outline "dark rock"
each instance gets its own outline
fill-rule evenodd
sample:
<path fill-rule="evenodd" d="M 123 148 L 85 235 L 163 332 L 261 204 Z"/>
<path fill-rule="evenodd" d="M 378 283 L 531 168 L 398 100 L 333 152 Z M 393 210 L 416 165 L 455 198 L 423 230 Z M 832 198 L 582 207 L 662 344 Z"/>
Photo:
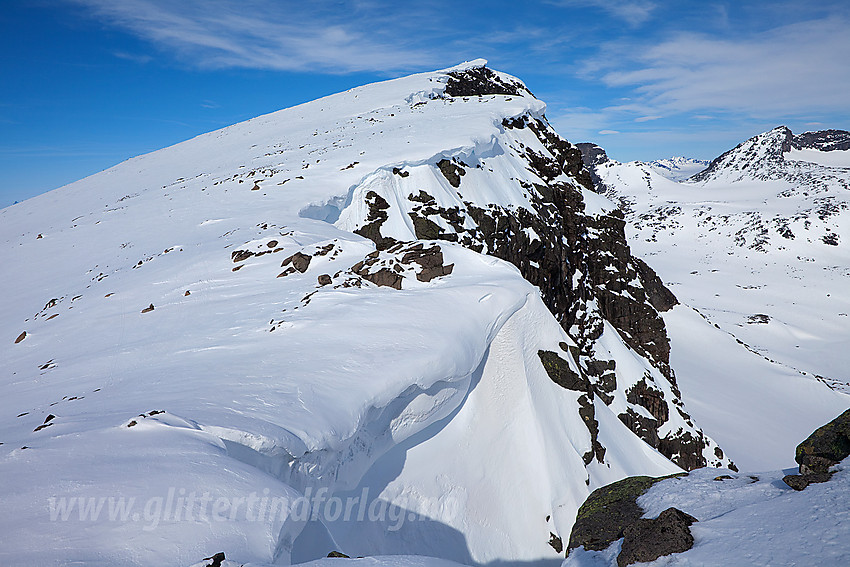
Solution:
<path fill-rule="evenodd" d="M 392 170 L 392 174 L 398 175 L 403 178 L 407 177 L 411 174 L 410 173 L 394 167 Z"/>
<path fill-rule="evenodd" d="M 555 534 L 550 531 L 550 538 L 548 542 L 551 547 L 559 554 L 563 551 L 563 544 L 562 539 Z"/>
<path fill-rule="evenodd" d="M 823 473 L 811 473 L 799 475 L 787 475 L 782 479 L 787 485 L 795 490 L 800 491 L 806 488 L 809 484 L 826 482 L 830 480 L 833 473 L 829 472 Z"/>
<path fill-rule="evenodd" d="M 381 234 L 380 229 L 382 225 L 388 218 L 387 211 L 390 207 L 389 203 L 382 197 L 373 191 L 368 191 L 365 200 L 369 208 L 369 212 L 367 216 L 365 225 L 353 231 L 354 232 L 371 240 L 375 243 L 378 250 L 383 250 L 395 244 L 396 240 L 390 237 L 385 237 Z"/>
<path fill-rule="evenodd" d="M 278 241 L 276 240 L 272 240 L 267 243 L 267 247 L 272 249 L 276 247 L 278 245 Z"/>
<path fill-rule="evenodd" d="M 643 510 L 637 503 L 637 498 L 643 494 L 655 483 L 670 477 L 660 477 L 636 476 L 624 479 L 597 489 L 591 493 L 579 509 L 571 533 L 568 547 L 569 551 L 583 545 L 585 549 L 600 551 L 606 549 L 610 544 L 624 536 L 625 529 L 639 520 L 643 514 Z"/>
<path fill-rule="evenodd" d="M 148 307 L 141 310 L 141 313 L 144 314 L 152 311 L 155 309 L 154 304 L 151 303 Z"/>
<path fill-rule="evenodd" d="M 222 562 L 226 560 L 224 552 L 219 552 L 212 556 L 213 557 L 209 557 L 202 559 L 205 561 L 210 561 L 212 562 L 205 567 L 221 567 Z"/>
<path fill-rule="evenodd" d="M 799 149 L 815 149 L 821 151 L 825 151 L 846 150 L 850 149 L 850 132 L 842 130 L 829 129 L 815 132 L 807 132 L 794 136 L 791 143 L 792 147 Z"/>
<path fill-rule="evenodd" d="M 302 273 L 306 272 L 312 259 L 312 256 L 304 254 L 300 252 L 298 252 L 288 257 L 282 262 L 281 267 L 291 264 L 296 270 Z"/>
<path fill-rule="evenodd" d="M 24 331 L 16 338 L 15 343 L 16 344 L 17 344 L 23 341 L 27 336 L 27 332 L 25 331 Z"/>
<path fill-rule="evenodd" d="M 461 178 L 466 173 L 464 169 L 450 160 L 446 159 L 441 159 L 437 164 L 437 166 L 445 177 L 453 187 L 458 188 L 461 182 Z"/>
<path fill-rule="evenodd" d="M 664 511 L 655 519 L 640 519 L 624 529 L 624 539 L 617 560 L 618 567 L 624 567 L 633 563 L 653 561 L 659 557 L 671 554 L 684 552 L 693 547 L 694 539 L 690 531 L 690 527 L 697 519 L 675 508 L 671 507 Z"/>
<path fill-rule="evenodd" d="M 231 258 L 234 263 L 241 262 L 255 255 L 254 253 L 246 250 L 237 250 L 232 253 Z"/>
<path fill-rule="evenodd" d="M 587 379 L 583 377 L 571 369 L 567 361 L 559 356 L 557 353 L 551 351 L 539 350 L 538 355 L 547 374 L 553 382 L 566 389 L 582 392 L 590 392 L 590 384 Z"/>
<path fill-rule="evenodd" d="M 642 285 L 646 292 L 648 300 L 655 309 L 660 312 L 667 312 L 679 303 L 675 296 L 663 283 L 659 276 L 644 261 L 639 258 L 633 256 L 633 261 Z"/>
<path fill-rule="evenodd" d="M 448 73 L 448 79 L 444 93 L 452 97 L 479 96 L 495 94 L 511 95 L 530 94 L 527 88 L 520 82 L 501 78 L 491 70 L 486 67 L 480 67 Z"/>
<path fill-rule="evenodd" d="M 827 473 L 829 468 L 850 456 L 850 408 L 829 423 L 819 428 L 796 448 L 796 461 L 800 466 L 800 470 L 804 475 L 808 473 Z"/>
<path fill-rule="evenodd" d="M 391 287 L 398 290 L 402 289 L 402 284 L 403 276 L 387 268 L 382 268 L 376 272 L 361 274 L 363 278 L 379 286 L 384 286 Z"/>
<path fill-rule="evenodd" d="M 579 410 L 578 412 L 590 434 L 591 440 L 591 449 L 583 455 L 584 464 L 588 466 L 595 456 L 599 463 L 604 462 L 604 457 L 606 450 L 598 440 L 599 425 L 595 417 L 595 409 L 592 399 L 587 395 L 583 395 L 578 398 Z"/>
<path fill-rule="evenodd" d="M 658 425 L 665 423 L 669 417 L 669 411 L 662 392 L 654 388 L 647 383 L 647 378 L 646 376 L 626 391 L 627 402 L 644 407 L 655 419 Z"/>
<path fill-rule="evenodd" d="M 718 476 L 713 478 L 714 481 L 720 481 L 729 480 L 733 479 L 733 477 L 729 475 L 720 475 Z"/>
<path fill-rule="evenodd" d="M 338 551 L 332 551 L 326 556 L 329 558 L 343 558 L 350 559 L 350 556 L 349 556 Z"/>
<path fill-rule="evenodd" d="M 322 274 L 318 276 L 318 283 L 321 287 L 322 286 L 328 285 L 332 283 L 332 280 L 329 274 Z"/>

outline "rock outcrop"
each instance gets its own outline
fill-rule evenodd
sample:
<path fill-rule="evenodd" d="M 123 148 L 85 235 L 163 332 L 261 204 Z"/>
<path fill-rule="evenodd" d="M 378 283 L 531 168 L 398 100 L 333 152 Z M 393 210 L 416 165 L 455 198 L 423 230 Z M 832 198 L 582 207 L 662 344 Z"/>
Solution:
<path fill-rule="evenodd" d="M 390 249 L 396 242 L 416 240 L 445 240 L 515 264 L 525 279 L 540 289 L 544 303 L 579 347 L 568 354 L 578 365 L 583 376 L 569 384 L 588 383 L 586 406 L 597 394 L 610 405 L 617 393 L 630 389 L 634 380 L 667 381 L 667 386 L 655 385 L 653 389 L 661 394 L 652 400 L 653 408 L 645 407 L 645 399 L 622 400 L 631 410 L 621 413 L 620 419 L 637 434 L 683 468 L 731 464 L 692 422 L 683 406 L 669 362 L 669 340 L 659 311 L 671 308 L 677 300 L 648 265 L 632 256 L 625 234 L 624 214 L 614 206 L 588 205 L 584 194 L 593 195 L 594 181 L 580 149 L 558 135 L 543 115 L 531 112 L 502 120 L 503 135 L 494 147 L 450 156 L 438 156 L 430 163 L 393 168 L 368 181 L 362 192 L 353 191 L 353 198 L 363 200 L 362 216 L 346 227 L 374 242 L 379 251 Z M 442 98 L 501 95 L 508 96 L 529 93 L 521 83 L 482 67 L 450 72 Z M 660 375 L 628 377 L 629 383 L 618 385 L 615 360 L 598 345 L 607 324 Z M 521 169 L 510 180 L 510 192 L 523 195 L 526 204 L 479 198 L 481 186 L 497 186 L 506 182 L 489 164 L 493 161 Z M 379 285 L 399 286 L 397 275 L 385 273 L 394 280 Z M 429 179 L 426 189 L 416 180 Z M 595 452 L 601 463 L 602 448 Z M 666 433 L 658 433 L 667 423 Z"/>

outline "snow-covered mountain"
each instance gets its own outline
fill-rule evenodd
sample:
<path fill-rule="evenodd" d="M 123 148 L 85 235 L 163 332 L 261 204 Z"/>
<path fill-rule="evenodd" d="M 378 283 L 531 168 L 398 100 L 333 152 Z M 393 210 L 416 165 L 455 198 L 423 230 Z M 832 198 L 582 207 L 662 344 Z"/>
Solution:
<path fill-rule="evenodd" d="M 500 561 L 557 561 L 579 506 L 592 489 L 631 474 L 660 475 L 701 466 L 733 466 L 681 399 L 664 319 L 676 301 L 649 266 L 631 255 L 618 207 L 596 193 L 578 150 L 549 127 L 544 106 L 519 80 L 475 63 L 371 85 L 253 119 L 123 163 L 109 170 L 0 211 L 3 398 L 0 402 L 0 467 L 3 471 L 0 561 L 5 564 L 190 565 L 223 549 L 229 560 L 285 564 L 317 559 L 336 549 L 351 555 L 424 554 L 475 565 Z"/>
<path fill-rule="evenodd" d="M 679 156 L 651 161 L 646 164 L 662 176 L 675 181 L 681 181 L 689 178 L 705 169 L 709 165 L 709 161 Z"/>
<path fill-rule="evenodd" d="M 585 149 L 586 161 L 593 165 L 598 189 L 619 202 L 626 215 L 628 240 L 636 254 L 650 263 L 683 304 L 663 314 L 671 340 L 671 358 L 685 402 L 695 418 L 748 471 L 783 466 L 789 440 L 799 441 L 811 430 L 847 407 L 850 384 L 844 345 L 850 344 L 850 298 L 845 292 L 850 282 L 850 248 L 846 247 L 850 229 L 850 164 L 845 160 L 850 134 L 836 130 L 795 135 L 782 126 L 746 141 L 713 161 L 707 169 L 683 183 L 676 183 L 645 164 L 599 160 L 600 150 Z M 763 431 L 757 443 L 741 431 Z M 699 321 L 709 321 L 713 327 L 698 326 Z"/>

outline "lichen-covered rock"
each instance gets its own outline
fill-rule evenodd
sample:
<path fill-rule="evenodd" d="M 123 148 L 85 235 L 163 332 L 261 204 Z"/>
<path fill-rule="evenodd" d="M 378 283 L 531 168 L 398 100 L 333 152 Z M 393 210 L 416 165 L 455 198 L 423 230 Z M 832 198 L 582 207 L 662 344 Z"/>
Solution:
<path fill-rule="evenodd" d="M 800 467 L 801 473 L 826 473 L 831 466 L 850 456 L 850 408 L 829 423 L 817 429 L 796 448 L 796 460 Z"/>
<path fill-rule="evenodd" d="M 698 520 L 676 508 L 665 509 L 656 519 L 641 519 L 624 529 L 624 539 L 617 560 L 618 567 L 624 567 L 633 563 L 653 561 L 662 556 L 683 552 L 693 547 L 694 539 L 688 527 Z"/>
<path fill-rule="evenodd" d="M 568 551 L 582 546 L 587 550 L 603 551 L 613 542 L 623 537 L 625 530 L 639 520 L 645 511 L 636 503 L 638 498 L 654 484 L 667 477 L 634 476 L 599 488 L 592 492 L 579 509 L 569 538 Z"/>

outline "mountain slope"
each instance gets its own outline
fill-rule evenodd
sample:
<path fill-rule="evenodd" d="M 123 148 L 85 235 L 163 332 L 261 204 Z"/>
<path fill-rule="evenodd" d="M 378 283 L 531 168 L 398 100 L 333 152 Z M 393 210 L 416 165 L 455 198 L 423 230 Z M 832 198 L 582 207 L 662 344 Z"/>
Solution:
<path fill-rule="evenodd" d="M 559 535 L 569 533 L 576 510 L 591 489 L 627 475 L 672 473 L 682 467 L 732 465 L 720 449 L 690 418 L 668 364 L 669 344 L 660 310 L 674 302 L 649 267 L 630 256 L 622 218 L 611 203 L 594 193 L 577 150 L 548 127 L 543 105 L 518 80 L 477 63 L 370 85 L 245 122 L 126 162 L 95 176 L 0 211 L 0 259 L 10 275 L 0 283 L 4 398 L 0 403 L 0 464 L 4 472 L 1 558 L 7 563 L 122 565 L 188 565 L 223 549 L 231 560 L 286 564 L 315 559 L 337 548 L 352 554 L 422 553 L 474 564 L 498 561 L 555 561 Z"/>
<path fill-rule="evenodd" d="M 850 169 L 820 164 L 841 161 L 842 144 L 850 135 L 836 131 L 795 135 L 782 126 L 753 138 L 715 159 L 708 168 L 685 183 L 675 183 L 641 163 L 606 162 L 594 167 L 601 189 L 627 212 L 629 240 L 638 255 L 650 262 L 683 305 L 663 315 L 671 338 L 671 366 L 675 369 L 684 398 L 696 420 L 726 448 L 739 465 L 755 470 L 787 466 L 787 457 L 796 440 L 828 418 L 846 408 L 849 379 L 842 347 L 849 341 L 847 319 L 850 308 L 846 294 L 850 257 L 842 235 L 850 230 Z M 741 436 L 747 430 L 768 431 L 762 438 Z"/>

